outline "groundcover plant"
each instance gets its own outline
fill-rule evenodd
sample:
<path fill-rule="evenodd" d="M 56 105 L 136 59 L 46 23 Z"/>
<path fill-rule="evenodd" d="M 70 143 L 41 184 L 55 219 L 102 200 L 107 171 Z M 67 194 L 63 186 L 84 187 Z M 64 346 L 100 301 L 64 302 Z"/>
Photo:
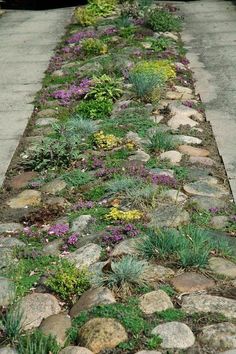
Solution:
<path fill-rule="evenodd" d="M 204 107 L 194 89 L 194 82 L 181 38 L 181 19 L 175 6 L 154 3 L 150 0 L 90 0 L 86 6 L 77 8 L 65 36 L 51 59 L 41 90 L 36 97 L 34 115 L 18 155 L 12 162 L 1 196 L 0 253 L 0 347 L 12 347 L 12 353 L 24 354 L 127 353 L 187 353 L 189 349 L 201 353 L 217 353 L 234 347 L 236 310 L 235 289 L 236 268 L 235 255 L 236 211 L 232 203 L 227 181 L 209 124 L 205 120 Z"/>

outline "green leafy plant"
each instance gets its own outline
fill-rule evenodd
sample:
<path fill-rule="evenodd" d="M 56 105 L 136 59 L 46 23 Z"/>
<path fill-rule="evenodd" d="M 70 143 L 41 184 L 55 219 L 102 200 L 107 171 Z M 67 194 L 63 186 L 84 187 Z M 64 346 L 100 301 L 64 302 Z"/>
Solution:
<path fill-rule="evenodd" d="M 6 314 L 2 316 L 2 323 L 3 327 L 4 335 L 10 343 L 14 343 L 19 339 L 22 332 L 22 321 L 23 313 L 19 305 L 14 303 L 12 305 L 8 307 Z"/>
<path fill-rule="evenodd" d="M 155 133 L 148 137 L 150 142 L 148 145 L 149 150 L 152 152 L 161 152 L 165 151 L 172 150 L 174 149 L 176 145 L 171 135 L 165 132 L 160 131 L 156 131 Z"/>
<path fill-rule="evenodd" d="M 17 346 L 17 350 L 19 354 L 58 354 L 60 349 L 60 347 L 57 343 L 54 337 L 50 335 L 48 336 L 44 335 L 41 331 L 37 330 L 34 332 L 20 337 L 19 342 Z"/>
<path fill-rule="evenodd" d="M 185 319 L 186 315 L 182 310 L 178 309 L 169 309 L 162 311 L 156 314 L 157 319 L 161 320 L 165 322 L 178 321 L 182 321 Z"/>
<path fill-rule="evenodd" d="M 62 175 L 62 177 L 67 184 L 72 187 L 76 187 L 79 188 L 79 187 L 88 183 L 93 180 L 93 177 L 88 172 L 82 171 L 79 169 L 75 169 Z"/>
<path fill-rule="evenodd" d="M 92 100 L 92 99 L 87 101 L 83 101 L 77 106 L 75 110 L 80 116 L 85 118 L 88 119 L 97 119 L 95 120 L 103 119 L 107 118 L 111 113 L 113 107 L 112 100 Z"/>
<path fill-rule="evenodd" d="M 133 89 L 138 98 L 140 98 L 144 100 L 144 101 L 155 100 L 159 100 L 161 96 L 161 92 L 163 88 L 164 84 L 164 78 L 162 74 L 156 74 L 149 72 L 136 72 L 134 71 L 130 73 L 129 80 L 132 85 L 133 85 Z"/>
<path fill-rule="evenodd" d="M 122 27 L 119 28 L 119 35 L 124 38 L 130 38 L 128 39 L 132 38 L 136 30 L 134 26 L 132 25 L 128 26 Z"/>
<path fill-rule="evenodd" d="M 108 50 L 108 48 L 106 44 L 101 40 L 96 38 L 86 38 L 81 41 L 81 47 L 85 55 L 90 55 L 88 56 L 95 55 L 106 54 Z"/>
<path fill-rule="evenodd" d="M 105 196 L 107 191 L 105 186 L 102 185 L 92 188 L 92 189 L 85 193 L 85 198 L 89 200 L 95 201 L 99 201 L 101 199 Z"/>
<path fill-rule="evenodd" d="M 114 100 L 118 98 L 122 95 L 123 92 L 122 85 L 123 80 L 121 79 L 111 77 L 105 74 L 99 77 L 94 76 L 92 82 L 93 82 L 91 87 L 90 90 L 85 97 L 86 98 L 90 98 L 98 100 L 105 100 L 109 99 Z"/>
<path fill-rule="evenodd" d="M 160 52 L 165 50 L 170 47 L 172 43 L 171 39 L 163 37 L 159 37 L 159 38 L 152 40 L 151 45 L 151 49 L 155 51 L 156 52 Z"/>
<path fill-rule="evenodd" d="M 91 9 L 97 16 L 101 16 L 105 17 L 108 16 L 114 11 L 117 4 L 117 1 L 115 0 L 89 0 L 88 5 L 89 9 Z"/>
<path fill-rule="evenodd" d="M 119 261 L 111 263 L 111 271 L 109 272 L 101 278 L 101 283 L 105 284 L 112 288 L 128 288 L 133 286 L 142 284 L 143 282 L 141 276 L 144 270 L 146 263 L 145 261 L 138 260 L 131 256 L 125 256 Z"/>
<path fill-rule="evenodd" d="M 94 10 L 94 9 L 88 6 L 84 7 L 79 7 L 75 10 L 74 15 L 76 22 L 82 26 L 86 26 L 95 25 L 97 21 L 97 15 Z"/>
<path fill-rule="evenodd" d="M 180 31 L 181 29 L 181 23 L 180 19 L 176 17 L 172 14 L 163 10 L 157 9 L 152 9 L 148 14 L 147 19 L 147 23 L 150 27 L 152 29 L 155 31 L 160 32 L 176 31 Z"/>
<path fill-rule="evenodd" d="M 130 17 L 126 15 L 123 15 L 122 17 L 122 15 L 115 20 L 116 27 L 121 28 L 130 27 L 132 24 Z"/>
<path fill-rule="evenodd" d="M 148 348 L 148 349 L 153 350 L 158 348 L 162 342 L 162 341 L 161 337 L 157 335 L 153 335 L 152 337 L 147 340 L 146 344 Z"/>
<path fill-rule="evenodd" d="M 60 296 L 62 300 L 72 302 L 80 295 L 89 288 L 90 283 L 89 282 L 89 272 L 85 269 L 77 269 L 74 264 L 66 260 L 61 260 L 61 261 L 57 268 L 51 276 L 47 279 L 46 284 L 51 290 Z"/>

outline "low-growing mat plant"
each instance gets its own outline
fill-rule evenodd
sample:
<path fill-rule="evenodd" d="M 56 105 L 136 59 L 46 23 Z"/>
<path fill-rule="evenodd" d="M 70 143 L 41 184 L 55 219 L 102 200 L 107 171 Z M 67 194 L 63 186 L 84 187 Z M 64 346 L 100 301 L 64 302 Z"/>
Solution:
<path fill-rule="evenodd" d="M 79 114 L 80 116 L 85 118 L 88 119 L 93 119 L 98 120 L 107 118 L 111 114 L 113 105 L 111 100 L 92 100 L 92 99 L 87 101 L 83 101 L 75 108 L 75 112 Z"/>
<path fill-rule="evenodd" d="M 90 173 L 83 171 L 79 169 L 75 169 L 71 171 L 63 174 L 61 177 L 67 184 L 69 186 L 78 188 L 92 181 L 93 179 L 92 175 Z"/>

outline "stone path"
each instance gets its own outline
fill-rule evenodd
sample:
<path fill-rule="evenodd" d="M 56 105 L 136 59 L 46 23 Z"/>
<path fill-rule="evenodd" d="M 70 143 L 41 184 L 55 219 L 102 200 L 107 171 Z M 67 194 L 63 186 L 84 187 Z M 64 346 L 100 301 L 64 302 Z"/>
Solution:
<path fill-rule="evenodd" d="M 41 80 L 48 65 L 49 60 L 53 53 L 54 48 L 63 34 L 65 26 L 69 23 L 72 12 L 72 8 L 61 9 L 45 11 L 8 11 L 0 20 L 0 128 L 0 186 L 2 185 L 5 174 L 15 151 L 23 134 L 33 110 L 33 106 L 32 102 L 36 93 L 41 87 Z"/>
<path fill-rule="evenodd" d="M 228 175 L 234 199 L 236 201 L 236 93 L 236 4 L 231 1 L 209 0 L 204 0 L 200 1 L 176 2 L 184 17 L 184 29 L 182 37 L 188 50 L 187 56 L 190 61 L 190 65 L 197 80 L 196 87 L 197 92 L 206 106 L 206 112 L 207 120 L 211 123 L 216 139 L 220 155 L 221 155 Z"/>

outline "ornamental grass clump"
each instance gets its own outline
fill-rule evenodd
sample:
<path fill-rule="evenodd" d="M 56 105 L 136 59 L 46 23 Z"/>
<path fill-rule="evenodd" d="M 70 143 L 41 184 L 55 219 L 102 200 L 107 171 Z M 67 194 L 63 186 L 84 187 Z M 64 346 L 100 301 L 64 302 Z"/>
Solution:
<path fill-rule="evenodd" d="M 147 25 L 153 30 L 159 32 L 170 32 L 175 31 L 177 32 L 181 30 L 181 20 L 170 13 L 166 11 L 158 9 L 154 9 L 147 13 L 146 20 Z"/>
<path fill-rule="evenodd" d="M 7 340 L 8 341 L 13 344 L 14 343 L 19 339 L 22 333 L 22 325 L 23 313 L 19 305 L 19 304 L 14 303 L 8 307 L 7 311 L 3 316 L 1 321 L 2 323 L 2 328 L 1 328 L 4 334 L 4 336 Z"/>
<path fill-rule="evenodd" d="M 20 337 L 17 347 L 17 353 L 22 354 L 58 354 L 61 348 L 60 347 L 57 343 L 56 338 L 51 335 L 48 336 L 44 334 L 39 330 L 37 330 L 32 333 L 29 333 L 25 335 Z"/>
<path fill-rule="evenodd" d="M 106 187 L 108 191 L 112 193 L 116 193 L 123 192 L 127 190 L 132 190 L 139 187 L 142 183 L 141 179 L 136 178 L 127 176 L 122 176 L 116 175 L 115 178 L 106 183 Z"/>
<path fill-rule="evenodd" d="M 145 101 L 148 101 L 159 100 L 161 96 L 162 89 L 164 85 L 164 79 L 162 74 L 154 74 L 150 72 L 135 72 L 135 71 L 130 73 L 129 80 L 137 97 Z"/>
<path fill-rule="evenodd" d="M 149 142 L 148 147 L 151 152 L 162 152 L 170 150 L 172 150 L 175 148 L 176 144 L 173 140 L 172 136 L 169 134 L 165 132 L 160 131 L 156 131 L 155 133 L 150 136 L 149 137 Z"/>

